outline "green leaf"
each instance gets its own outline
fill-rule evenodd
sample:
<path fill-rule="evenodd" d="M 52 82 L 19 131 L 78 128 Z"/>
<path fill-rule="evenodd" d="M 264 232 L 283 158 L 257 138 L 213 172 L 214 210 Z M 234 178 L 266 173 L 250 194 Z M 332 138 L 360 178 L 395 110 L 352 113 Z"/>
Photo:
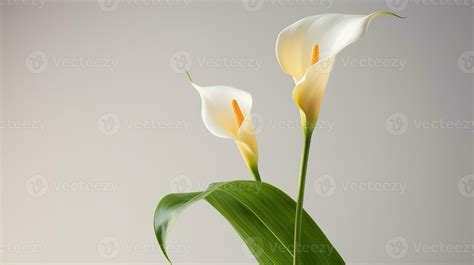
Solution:
<path fill-rule="evenodd" d="M 233 182 L 217 183 L 213 184 L 204 192 L 173 194 L 167 195 L 161 200 L 156 209 L 154 219 L 154 225 L 155 233 L 161 248 L 168 261 L 171 261 L 166 251 L 166 236 L 170 225 L 180 212 L 190 205 L 199 200 L 204 199 L 208 202 L 221 214 L 226 218 L 244 241 L 260 264 L 292 264 L 293 256 L 293 242 L 296 202 L 286 194 L 277 188 L 269 184 L 255 181 L 231 181 Z M 302 244 L 301 248 L 302 264 L 311 265 L 333 265 L 346 264 L 321 230 L 309 215 L 304 211 L 302 231 Z"/>

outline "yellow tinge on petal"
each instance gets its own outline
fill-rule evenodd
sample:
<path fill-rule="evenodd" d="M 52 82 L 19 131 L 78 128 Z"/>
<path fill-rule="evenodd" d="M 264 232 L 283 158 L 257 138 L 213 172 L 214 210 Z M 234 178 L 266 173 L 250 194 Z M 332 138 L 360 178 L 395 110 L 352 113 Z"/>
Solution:
<path fill-rule="evenodd" d="M 308 69 L 305 74 L 296 85 L 293 91 L 293 100 L 300 110 L 303 128 L 311 129 L 315 126 L 319 116 L 320 109 L 325 92 L 327 84 L 334 62 L 334 57 L 326 60 L 317 62 Z"/>
<path fill-rule="evenodd" d="M 259 177 L 258 166 L 258 150 L 256 138 L 251 120 L 251 116 L 249 113 L 245 118 L 240 127 L 235 141 L 238 148 L 247 166 L 252 172 L 254 175 Z"/>
<path fill-rule="evenodd" d="M 401 18 L 397 15 L 389 12 L 376 12 L 369 15 L 331 14 L 323 14 L 307 17 L 295 22 L 282 30 L 278 37 L 276 45 L 276 55 L 279 63 L 283 71 L 293 77 L 296 84 L 305 74 L 307 69 L 313 64 L 311 55 L 313 44 L 317 43 L 320 49 L 319 54 L 322 61 L 336 56 L 342 50 L 346 47 L 362 38 L 366 32 L 371 21 L 376 17 L 387 15 L 395 16 Z"/>
<path fill-rule="evenodd" d="M 258 149 L 257 145 L 256 138 L 251 120 L 251 114 L 249 113 L 244 117 L 237 100 L 233 99 L 232 102 L 232 106 L 234 113 L 236 121 L 239 127 L 235 141 L 238 148 L 246 164 L 253 174 L 257 176 L 259 175 L 258 170 Z"/>
<path fill-rule="evenodd" d="M 376 17 L 386 15 L 401 17 L 397 15 L 389 12 L 377 12 L 369 15 L 325 14 L 317 15 L 304 18 L 290 25 L 281 31 L 278 37 L 276 45 L 276 53 L 278 61 L 283 71 L 292 77 L 296 85 L 293 92 L 293 98 L 300 110 L 304 128 L 307 129 L 313 129 L 319 115 L 320 107 L 329 77 L 336 55 L 346 47 L 362 38 L 366 32 L 371 21 Z"/>

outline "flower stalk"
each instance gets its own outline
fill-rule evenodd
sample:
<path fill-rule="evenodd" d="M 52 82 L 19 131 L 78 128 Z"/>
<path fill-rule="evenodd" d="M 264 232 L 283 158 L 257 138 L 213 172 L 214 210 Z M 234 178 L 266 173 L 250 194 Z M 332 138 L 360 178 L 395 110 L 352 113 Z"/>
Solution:
<path fill-rule="evenodd" d="M 294 252 L 293 265 L 300 265 L 301 238 L 302 222 L 303 213 L 304 207 L 303 209 L 305 191 L 306 179 L 307 168 L 310 150 L 311 141 L 313 132 L 313 127 L 308 128 L 304 129 L 304 141 L 301 158 L 301 162 L 299 179 L 297 201 L 295 219 L 294 242 Z"/>
<path fill-rule="evenodd" d="M 255 181 L 259 181 L 260 183 L 261 179 L 258 167 L 257 165 L 254 165 L 250 167 L 250 170 L 252 174 L 254 177 Z"/>

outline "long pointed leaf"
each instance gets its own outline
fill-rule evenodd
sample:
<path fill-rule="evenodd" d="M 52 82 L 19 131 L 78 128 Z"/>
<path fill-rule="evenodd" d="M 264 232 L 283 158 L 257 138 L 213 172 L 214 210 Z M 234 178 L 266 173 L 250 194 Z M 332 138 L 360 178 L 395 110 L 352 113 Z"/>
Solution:
<path fill-rule="evenodd" d="M 292 263 L 293 255 L 293 245 L 294 223 L 296 204 L 294 200 L 277 188 L 267 183 L 252 181 L 234 181 L 230 182 L 212 184 L 207 190 L 203 192 L 172 194 L 165 196 L 158 205 L 155 212 L 154 223 L 155 233 L 161 248 L 167 259 L 171 262 L 166 250 L 166 236 L 170 225 L 180 212 L 190 205 L 199 200 L 204 199 L 210 203 L 216 210 L 226 218 L 244 241 L 260 264 L 277 264 L 286 265 Z M 305 211 L 303 220 L 302 239 L 302 264 L 311 265 L 339 265 L 346 264 L 321 230 L 309 215 Z"/>

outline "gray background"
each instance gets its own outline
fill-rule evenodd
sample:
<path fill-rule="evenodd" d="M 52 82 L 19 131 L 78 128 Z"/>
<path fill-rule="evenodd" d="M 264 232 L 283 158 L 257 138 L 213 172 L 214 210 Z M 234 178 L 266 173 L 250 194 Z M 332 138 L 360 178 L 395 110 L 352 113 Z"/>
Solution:
<path fill-rule="evenodd" d="M 303 1 L 231 2 L 138 1 L 117 3 L 50 1 L 39 7 L 27 0 L 18 2 L 1 1 L 1 81 L 2 243 L 0 251 L 3 263 L 121 263 L 159 263 L 165 261 L 155 241 L 152 226 L 153 211 L 160 198 L 171 192 L 202 190 L 211 182 L 251 178 L 232 141 L 216 138 L 208 132 L 201 121 L 199 96 L 180 72 L 183 67 L 190 70 L 196 82 L 202 85 L 225 84 L 245 89 L 253 94 L 262 178 L 295 196 L 301 144 L 298 113 L 291 99 L 292 80 L 283 74 L 275 58 L 274 44 L 280 30 L 300 18 L 318 13 L 342 13 L 365 14 L 380 10 L 394 10 L 408 18 L 403 20 L 387 17 L 376 18 L 364 39 L 344 50 L 339 56 L 330 80 L 321 113 L 321 126 L 315 135 L 310 159 L 306 207 L 349 264 L 473 264 L 473 190 L 473 168 L 472 141 L 473 3 L 445 1 Z M 198 203 L 183 214 L 173 227 L 169 237 L 170 252 L 175 261 L 191 264 L 256 264 L 231 226 L 206 203 Z M 365 184 L 401 187 L 406 189 L 391 191 L 367 189 Z M 73 66 L 67 63 L 82 59 L 84 64 Z M 440 121 L 458 123 L 452 129 Z M 373 60 L 387 60 L 385 65 L 374 64 Z M 448 246 L 450 251 L 437 250 L 441 246 Z M 221 64 L 234 59 L 236 64 Z"/>

